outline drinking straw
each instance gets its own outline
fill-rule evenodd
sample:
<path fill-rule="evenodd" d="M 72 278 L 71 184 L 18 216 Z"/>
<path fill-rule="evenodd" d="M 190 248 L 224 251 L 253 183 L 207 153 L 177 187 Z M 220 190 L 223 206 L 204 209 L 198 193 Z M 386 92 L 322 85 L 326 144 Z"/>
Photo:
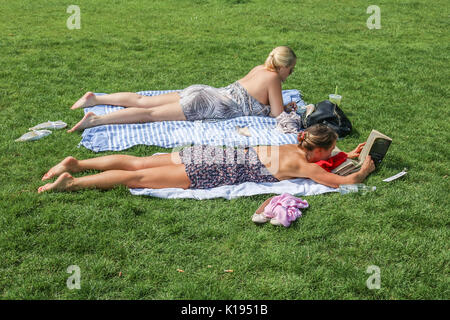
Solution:
<path fill-rule="evenodd" d="M 338 86 L 336 86 L 335 91 L 335 95 L 337 95 L 337 92 Z"/>

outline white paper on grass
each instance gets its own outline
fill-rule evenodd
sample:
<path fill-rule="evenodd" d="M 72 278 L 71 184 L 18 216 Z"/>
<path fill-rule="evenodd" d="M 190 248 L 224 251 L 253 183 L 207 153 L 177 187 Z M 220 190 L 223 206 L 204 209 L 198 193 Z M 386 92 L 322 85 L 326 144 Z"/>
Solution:
<path fill-rule="evenodd" d="M 407 174 L 406 168 L 404 168 L 401 172 L 395 175 L 390 177 L 383 180 L 382 181 L 386 182 L 390 182 L 399 178 Z"/>

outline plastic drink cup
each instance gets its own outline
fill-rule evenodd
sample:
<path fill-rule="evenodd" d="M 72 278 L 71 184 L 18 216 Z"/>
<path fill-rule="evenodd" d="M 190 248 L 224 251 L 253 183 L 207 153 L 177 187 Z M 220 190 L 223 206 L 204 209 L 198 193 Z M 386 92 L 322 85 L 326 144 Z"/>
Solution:
<path fill-rule="evenodd" d="M 329 97 L 329 101 L 337 105 L 339 105 L 341 101 L 342 97 L 341 95 L 335 94 L 330 94 Z"/>

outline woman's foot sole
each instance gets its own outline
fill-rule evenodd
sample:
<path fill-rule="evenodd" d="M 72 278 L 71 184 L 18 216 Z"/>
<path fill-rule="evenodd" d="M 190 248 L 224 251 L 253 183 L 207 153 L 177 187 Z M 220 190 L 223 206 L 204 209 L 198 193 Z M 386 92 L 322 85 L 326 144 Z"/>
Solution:
<path fill-rule="evenodd" d="M 96 104 L 95 101 L 95 94 L 92 92 L 88 92 L 82 96 L 79 100 L 77 100 L 71 108 L 72 109 L 84 108 L 88 107 L 93 106 Z"/>
<path fill-rule="evenodd" d="M 52 190 L 59 191 L 64 191 L 69 190 L 73 183 L 74 179 L 69 173 L 65 172 L 59 176 L 55 182 L 47 184 L 38 188 L 38 193 L 40 193 Z"/>
<path fill-rule="evenodd" d="M 78 161 L 76 158 L 69 156 L 53 167 L 43 176 L 41 180 L 44 181 L 52 178 L 61 174 L 65 172 L 69 172 L 73 173 L 76 172 Z"/>
<path fill-rule="evenodd" d="M 97 116 L 92 112 L 88 112 L 76 125 L 66 132 L 72 133 L 70 132 L 78 131 L 95 126 L 94 123 Z"/>

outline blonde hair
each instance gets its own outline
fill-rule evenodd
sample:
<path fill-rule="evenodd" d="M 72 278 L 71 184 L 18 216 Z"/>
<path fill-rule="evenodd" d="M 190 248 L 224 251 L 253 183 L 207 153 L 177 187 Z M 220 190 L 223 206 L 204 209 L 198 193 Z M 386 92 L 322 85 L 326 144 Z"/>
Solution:
<path fill-rule="evenodd" d="M 311 151 L 318 147 L 328 150 L 333 144 L 337 140 L 338 136 L 336 132 L 332 129 L 324 124 L 316 124 L 309 127 L 304 131 L 299 133 L 298 136 L 299 146 L 309 151 Z"/>
<path fill-rule="evenodd" d="M 292 66 L 295 62 L 297 57 L 292 49 L 286 46 L 280 46 L 273 49 L 267 58 L 264 65 L 267 70 L 272 71 L 278 71 L 280 67 L 288 67 Z"/>

